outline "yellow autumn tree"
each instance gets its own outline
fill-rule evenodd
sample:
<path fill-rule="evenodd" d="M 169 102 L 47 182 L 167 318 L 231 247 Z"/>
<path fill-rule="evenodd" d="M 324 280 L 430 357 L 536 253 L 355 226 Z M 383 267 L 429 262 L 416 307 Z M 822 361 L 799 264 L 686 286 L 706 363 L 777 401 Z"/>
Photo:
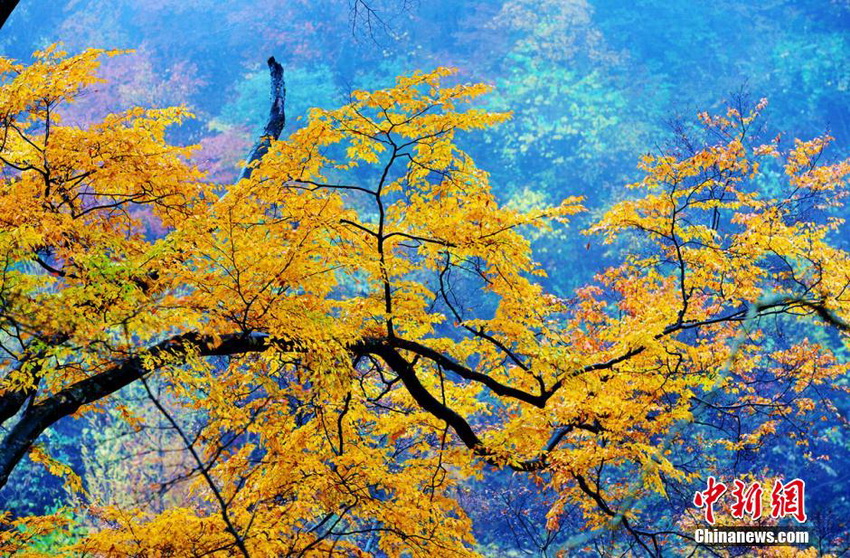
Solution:
<path fill-rule="evenodd" d="M 567 300 L 545 293 L 525 230 L 555 226 L 583 208 L 573 197 L 554 207 L 521 212 L 498 204 L 485 171 L 455 142 L 460 133 L 494 126 L 509 117 L 469 107 L 489 87 L 453 84 L 448 68 L 401 77 L 387 90 L 354 93 L 349 104 L 337 110 L 313 110 L 305 126 L 277 142 L 234 185 L 210 185 L 191 163 L 192 150 L 167 143 L 165 129 L 189 116 L 184 109 L 128 110 L 85 128 L 63 124 L 60 110 L 93 83 L 101 51 L 70 57 L 49 48 L 29 66 L 2 60 L 0 222 L 2 344 L 0 486 L 27 454 L 82 491 L 86 483 L 39 442 L 43 432 L 62 419 L 108 408 L 111 395 L 128 386 L 143 394 L 175 433 L 185 466 L 161 482 L 184 487 L 180 501 L 163 511 L 114 505 L 89 493 L 91 534 L 57 553 L 93 556 L 477 556 L 470 521 L 455 497 L 459 483 L 498 467 L 533 475 L 557 496 L 547 517 L 554 526 L 568 507 L 580 507 L 589 531 L 615 529 L 652 554 L 666 539 L 640 503 L 718 469 L 722 453 L 759 445 L 787 417 L 811 421 L 819 390 L 845 374 L 847 365 L 825 344 L 798 334 L 779 344 L 766 342 L 780 318 L 837 343 L 847 333 L 850 260 L 831 240 L 843 223 L 823 212 L 844 196 L 848 163 L 819 164 L 829 138 L 797 143 L 786 154 L 774 143 L 751 146 L 748 131 L 758 112 L 703 118 L 713 143 L 643 158 L 634 197 L 615 205 L 586 232 L 628 246 L 631 254 Z M 21 550 L 51 519 L 6 517 L 0 544 L 5 553 Z M 734 437 L 703 427 L 719 411 L 741 417 L 746 427 Z M 170 231 L 158 239 L 145 234 L 140 208 Z M 145 418 L 122 406 L 121 413 L 130 424 Z"/>

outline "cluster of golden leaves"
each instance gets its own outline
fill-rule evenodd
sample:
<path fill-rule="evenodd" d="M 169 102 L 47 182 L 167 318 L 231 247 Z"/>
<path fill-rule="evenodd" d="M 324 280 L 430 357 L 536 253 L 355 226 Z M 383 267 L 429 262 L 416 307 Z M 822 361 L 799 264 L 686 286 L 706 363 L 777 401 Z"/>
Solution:
<path fill-rule="evenodd" d="M 832 381 L 848 367 L 828 349 L 805 338 L 771 350 L 760 320 L 771 311 L 807 319 L 815 305 L 837 321 L 850 319 L 846 296 L 850 258 L 829 242 L 840 221 L 816 215 L 842 198 L 849 163 L 817 164 L 828 137 L 799 143 L 784 156 L 775 143 L 751 146 L 745 132 L 756 115 L 704 118 L 722 140 L 686 154 L 646 156 L 636 198 L 616 204 L 590 230 L 611 242 L 630 237 L 632 255 L 567 301 L 544 293 L 524 229 L 562 222 L 583 208 L 574 197 L 555 207 L 522 211 L 498 204 L 484 171 L 456 143 L 456 132 L 487 128 L 509 117 L 467 107 L 489 89 L 483 85 L 445 85 L 454 72 L 443 68 L 398 79 L 390 89 L 354 93 L 349 104 L 337 110 L 312 110 L 308 123 L 272 147 L 248 178 L 226 187 L 208 185 L 190 161 L 192 149 L 171 146 L 164 130 L 189 115 L 185 109 L 129 110 L 86 128 L 63 125 L 58 108 L 96 81 L 98 50 L 71 57 L 48 49 L 27 67 L 4 61 L 0 101 L 4 173 L 0 186 L 0 230 L 3 368 L 0 393 L 37 388 L 40 398 L 99 373 L 171 336 L 192 331 L 215 347 L 228 334 L 269 340 L 263 352 L 206 359 L 199 352 L 145 359 L 149 382 L 159 382 L 170 418 L 203 417 L 196 431 L 187 436 L 186 502 L 161 513 L 102 504 L 91 510 L 97 529 L 67 552 L 101 556 L 228 555 L 240 550 L 257 556 L 340 555 L 476 556 L 470 521 L 453 496 L 457 483 L 491 465 L 532 468 L 559 495 L 549 515 L 552 529 L 567 506 L 580 506 L 590 527 L 604 526 L 619 509 L 627 521 L 641 519 L 633 499 L 697 475 L 676 458 L 699 447 L 702 433 L 680 434 L 712 391 L 724 391 L 723 405 L 750 413 L 755 427 L 738 440 L 725 440 L 730 451 L 756 445 L 783 416 L 810 413 L 809 387 Z M 786 190 L 771 198 L 760 194 L 761 167 L 784 158 Z M 170 231 L 158 239 L 145 232 L 142 219 L 155 219 Z M 38 448 L 32 456 L 63 476 L 67 472 Z M 763 374 L 793 390 L 762 390 Z"/>

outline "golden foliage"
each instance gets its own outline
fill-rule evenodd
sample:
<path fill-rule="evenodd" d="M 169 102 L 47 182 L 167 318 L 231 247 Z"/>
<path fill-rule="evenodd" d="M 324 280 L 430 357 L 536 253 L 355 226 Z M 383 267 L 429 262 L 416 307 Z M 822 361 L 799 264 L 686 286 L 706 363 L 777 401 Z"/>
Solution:
<path fill-rule="evenodd" d="M 5 262 L 2 284 L 4 367 L 0 397 L 35 389 L 43 404 L 137 356 L 139 375 L 162 384 L 163 411 L 186 442 L 186 488 L 194 504 L 158 513 L 108 506 L 95 510 L 99 529 L 68 552 L 102 556 L 226 555 L 241 550 L 258 556 L 313 555 L 475 556 L 469 520 L 452 495 L 458 482 L 491 465 L 538 471 L 557 495 L 548 518 L 554 528 L 566 506 L 580 506 L 590 528 L 605 526 L 620 511 L 625 525 L 641 521 L 642 511 L 629 502 L 651 493 L 664 494 L 666 483 L 695 478 L 674 456 L 696 451 L 706 433 L 680 434 L 707 407 L 706 394 L 722 391 L 720 406 L 747 416 L 753 427 L 738 439 L 720 440 L 731 451 L 756 445 L 788 414 L 807 415 L 815 407 L 808 388 L 833 381 L 848 368 L 828 348 L 801 337 L 781 347 L 767 343 L 766 315 L 786 315 L 816 329 L 813 312 L 837 325 L 848 321 L 849 256 L 829 241 L 842 222 L 816 215 L 842 199 L 850 163 L 819 164 L 828 137 L 800 143 L 783 156 L 775 144 L 751 146 L 745 131 L 757 114 L 702 118 L 723 139 L 708 147 L 644 157 L 635 197 L 615 205 L 588 231 L 614 243 L 630 238 L 633 254 L 566 300 L 544 293 L 525 231 L 563 222 L 583 208 L 576 197 L 550 208 L 499 205 L 487 176 L 455 142 L 456 132 L 487 128 L 509 117 L 467 107 L 489 89 L 483 85 L 445 85 L 454 72 L 443 68 L 402 78 L 385 91 L 353 93 L 351 103 L 337 110 L 313 110 L 306 125 L 272 146 L 250 177 L 223 188 L 212 187 L 189 161 L 193 149 L 170 146 L 164 130 L 190 115 L 184 109 L 130 110 L 85 129 L 62 125 L 57 109 L 94 81 L 98 51 L 68 58 L 48 49 L 27 67 L 3 60 L 1 159 L 7 169 L 0 184 L 0 248 Z M 787 183 L 776 197 L 758 189 L 763 166 L 781 164 Z M 152 240 L 136 207 L 145 209 L 170 232 Z M 37 447 L 32 455 L 59 475 L 66 472 Z M 764 376 L 792 390 L 765 389 L 751 378 Z M 203 417 L 193 434 L 179 430 L 189 417 Z"/>

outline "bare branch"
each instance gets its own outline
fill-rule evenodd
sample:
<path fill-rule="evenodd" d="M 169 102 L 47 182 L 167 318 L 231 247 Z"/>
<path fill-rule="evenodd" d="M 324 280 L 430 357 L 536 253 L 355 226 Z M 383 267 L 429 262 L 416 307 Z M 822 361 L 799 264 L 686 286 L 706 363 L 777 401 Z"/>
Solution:
<path fill-rule="evenodd" d="M 270 57 L 267 62 L 269 67 L 271 79 L 270 88 L 270 99 L 271 103 L 268 121 L 261 136 L 250 153 L 248 160 L 240 175 L 239 179 L 246 179 L 250 177 L 256 165 L 267 152 L 273 140 L 278 140 L 285 126 L 285 104 L 286 92 L 283 67 L 276 61 L 274 57 Z"/>

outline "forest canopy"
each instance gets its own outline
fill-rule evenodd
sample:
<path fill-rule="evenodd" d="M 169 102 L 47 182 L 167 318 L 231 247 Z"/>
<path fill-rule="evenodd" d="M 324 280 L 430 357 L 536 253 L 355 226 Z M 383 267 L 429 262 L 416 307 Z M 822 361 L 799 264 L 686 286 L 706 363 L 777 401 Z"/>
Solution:
<path fill-rule="evenodd" d="M 477 108 L 490 86 L 458 83 L 450 68 L 402 76 L 388 89 L 353 92 L 351 102 L 335 110 L 313 109 L 304 125 L 278 141 L 235 184 L 210 184 L 192 160 L 194 148 L 169 144 L 166 129 L 191 116 L 184 108 L 127 109 L 87 126 L 65 125 L 62 109 L 98 81 L 94 73 L 106 52 L 91 50 L 72 57 L 50 47 L 28 65 L 3 60 L 0 223 L 3 366 L 0 465 L 4 484 L 26 456 L 63 479 L 87 513 L 85 533 L 72 538 L 64 551 L 89 555 L 479 555 L 461 496 L 467 483 L 504 469 L 528 476 L 548 495 L 546 530 L 579 517 L 587 533 L 620 533 L 615 545 L 649 553 L 692 545 L 687 532 L 699 518 L 688 497 L 706 476 L 728 477 L 740 455 L 768 444 L 794 446 L 822 420 L 834 421 L 846 371 L 848 254 L 832 242 L 844 222 L 828 213 L 843 202 L 850 162 L 824 163 L 829 136 L 787 143 L 758 137 L 758 119 L 767 102 L 699 115 L 699 129 L 684 130 L 673 148 L 643 157 L 633 196 L 610 207 L 583 233 L 591 239 L 628 246 L 627 255 L 566 298 L 548 294 L 539 281 L 547 273 L 534 259 L 530 238 L 557 230 L 584 207 L 576 196 L 551 206 L 517 207 L 497 201 L 488 175 L 460 145 L 457 138 L 501 125 L 511 115 Z M 51 455 L 42 434 L 58 422 L 93 414 L 123 422 L 138 434 L 163 421 L 175 435 L 155 452 L 128 453 L 119 475 L 88 479 Z M 8 554 L 69 521 L 67 512 L 27 515 L 12 511 L 0 542 Z M 159 490 L 157 501 L 142 505 L 148 490 Z M 594 540 L 587 536 L 571 544 L 584 549 Z M 125 387 L 126 398 L 108 397 Z"/>

